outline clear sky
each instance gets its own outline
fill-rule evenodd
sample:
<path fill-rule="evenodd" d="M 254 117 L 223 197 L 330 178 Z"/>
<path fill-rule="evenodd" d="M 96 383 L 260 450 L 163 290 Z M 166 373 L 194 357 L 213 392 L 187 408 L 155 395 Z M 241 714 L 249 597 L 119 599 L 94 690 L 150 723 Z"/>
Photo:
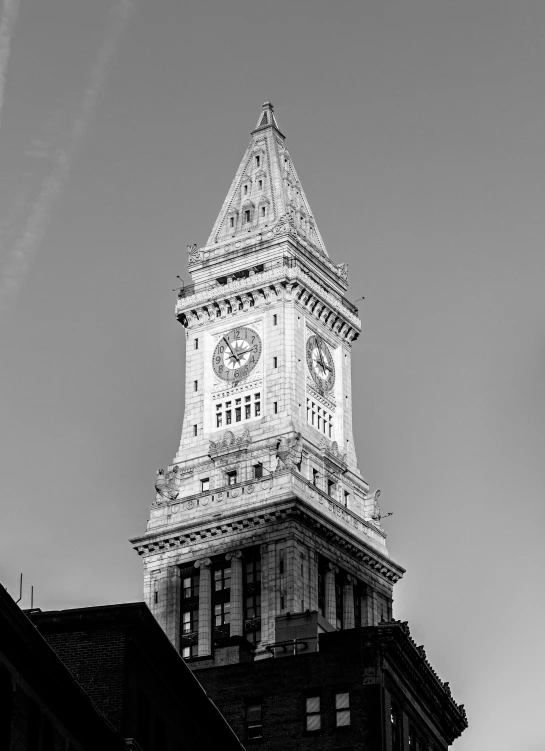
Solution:
<path fill-rule="evenodd" d="M 373 488 L 381 488 L 391 555 L 408 570 L 395 589 L 395 616 L 408 622 L 436 670 L 467 709 L 470 728 L 454 746 L 455 751 L 542 751 L 545 745 L 543 713 L 545 353 L 545 95 L 545 3 L 541 0 L 374 0 L 257 3 L 244 0 L 22 0 L 7 63 L 0 129 L 0 580 L 16 594 L 19 572 L 25 572 L 25 607 L 33 583 L 37 607 L 57 608 L 141 599 L 141 563 L 127 539 L 144 531 L 157 468 L 169 465 L 177 449 L 183 413 L 183 330 L 174 318 L 176 273 L 188 281 L 186 244 L 205 244 L 264 100 L 270 99 L 332 259 L 350 264 L 351 300 L 358 298 L 364 331 L 354 347 L 355 420 L 360 469 Z"/>

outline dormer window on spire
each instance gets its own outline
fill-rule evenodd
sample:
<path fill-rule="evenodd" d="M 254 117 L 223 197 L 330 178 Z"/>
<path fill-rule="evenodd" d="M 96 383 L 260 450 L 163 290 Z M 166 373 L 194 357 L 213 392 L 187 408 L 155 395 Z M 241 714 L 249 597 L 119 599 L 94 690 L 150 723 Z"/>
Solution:
<path fill-rule="evenodd" d="M 242 209 L 242 221 L 243 225 L 251 223 L 253 220 L 254 215 L 255 207 L 253 203 L 248 201 L 243 204 Z"/>

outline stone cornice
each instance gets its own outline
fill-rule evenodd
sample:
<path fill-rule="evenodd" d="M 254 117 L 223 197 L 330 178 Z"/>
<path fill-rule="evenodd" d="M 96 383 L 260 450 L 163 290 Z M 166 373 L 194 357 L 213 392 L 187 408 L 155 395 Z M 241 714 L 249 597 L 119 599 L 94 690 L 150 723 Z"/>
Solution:
<path fill-rule="evenodd" d="M 255 308 L 271 302 L 272 296 L 294 301 L 300 305 L 322 324 L 330 328 L 334 333 L 350 342 L 358 336 L 361 330 L 361 320 L 346 307 L 341 296 L 331 292 L 317 282 L 299 265 L 289 265 L 279 261 L 278 266 L 242 279 L 238 279 L 224 285 L 209 287 L 186 297 L 179 298 L 176 307 L 176 316 L 188 327 L 202 325 L 206 322 L 216 320 L 218 310 L 222 319 L 228 315 L 228 306 L 225 301 L 237 300 L 237 304 L 231 307 L 231 315 L 237 315 L 239 304 L 238 297 L 245 297 L 241 301 L 245 310 L 249 308 L 248 293 L 252 293 Z"/>
<path fill-rule="evenodd" d="M 311 508 L 298 498 L 293 498 L 287 501 L 270 503 L 254 510 L 242 510 L 227 517 L 197 521 L 193 523 L 157 529 L 143 536 L 132 538 L 131 543 L 139 555 L 145 556 L 190 545 L 198 541 L 219 540 L 222 536 L 245 530 L 253 531 L 257 527 L 263 527 L 268 524 L 289 520 L 297 520 L 315 532 L 331 545 L 341 548 L 348 554 L 383 578 L 391 584 L 397 582 L 403 575 L 404 569 L 370 546 L 365 538 L 357 538 L 347 530 L 340 528 L 320 514 L 319 510 Z M 237 548 L 244 544 L 237 541 Z"/>
<path fill-rule="evenodd" d="M 423 646 L 417 646 L 410 634 L 408 623 L 394 620 L 387 622 L 382 622 L 376 627 L 379 637 L 395 654 L 394 665 L 402 664 L 405 672 L 416 682 L 420 689 L 427 697 L 434 708 L 436 719 L 441 720 L 448 733 L 447 740 L 449 745 L 459 736 L 468 725 L 466 713 L 464 706 L 456 704 L 452 696 L 449 684 L 441 680 L 427 659 L 425 651 Z"/>

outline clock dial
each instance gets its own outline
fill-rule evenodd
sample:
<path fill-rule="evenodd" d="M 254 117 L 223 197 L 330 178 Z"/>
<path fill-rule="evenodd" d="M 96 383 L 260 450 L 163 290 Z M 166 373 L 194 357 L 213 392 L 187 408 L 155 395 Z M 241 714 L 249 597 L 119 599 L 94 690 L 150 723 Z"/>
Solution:
<path fill-rule="evenodd" d="M 335 367 L 332 354 L 328 346 L 319 336 L 313 335 L 307 341 L 306 349 L 307 365 L 314 381 L 321 390 L 329 391 L 333 388 L 335 381 Z"/>
<path fill-rule="evenodd" d="M 231 330 L 222 336 L 215 347 L 212 360 L 213 369 L 216 376 L 226 381 L 237 381 L 246 378 L 258 363 L 262 350 L 262 344 L 260 336 L 253 329 L 246 327 L 240 327 Z"/>

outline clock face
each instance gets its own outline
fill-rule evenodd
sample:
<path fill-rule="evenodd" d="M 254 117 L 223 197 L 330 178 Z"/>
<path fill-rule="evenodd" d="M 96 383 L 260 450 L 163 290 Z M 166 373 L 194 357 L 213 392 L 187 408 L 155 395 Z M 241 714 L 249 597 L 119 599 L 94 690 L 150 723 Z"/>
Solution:
<path fill-rule="evenodd" d="M 311 335 L 307 341 L 306 348 L 307 365 L 314 381 L 321 390 L 328 391 L 332 390 L 335 382 L 335 367 L 330 349 L 324 341 L 316 335 Z"/>
<path fill-rule="evenodd" d="M 212 360 L 213 369 L 216 376 L 226 381 L 236 381 L 246 378 L 258 363 L 262 350 L 262 344 L 260 336 L 253 329 L 246 327 L 240 327 L 231 330 L 222 336 L 215 347 Z"/>

